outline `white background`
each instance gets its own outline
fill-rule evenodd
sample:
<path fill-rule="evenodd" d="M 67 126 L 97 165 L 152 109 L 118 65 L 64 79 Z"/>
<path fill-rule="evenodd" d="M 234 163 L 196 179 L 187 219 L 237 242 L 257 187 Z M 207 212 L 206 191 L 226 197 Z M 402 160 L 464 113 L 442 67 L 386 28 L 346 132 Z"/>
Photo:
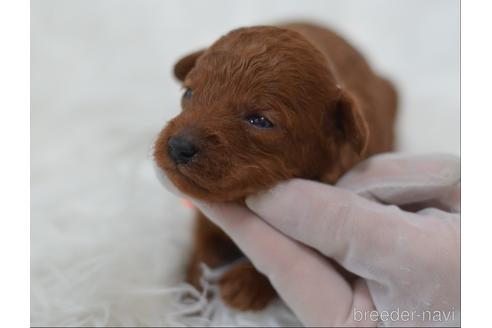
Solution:
<path fill-rule="evenodd" d="M 48 1 L 32 1 L 31 24 L 31 286 L 32 324 L 90 323 L 95 318 L 102 318 L 109 303 L 110 323 L 133 322 L 159 323 L 165 320 L 164 301 L 125 295 L 131 288 L 171 286 L 178 280 L 188 245 L 189 212 L 159 186 L 152 172 L 150 150 L 153 140 L 166 121 L 179 112 L 180 85 L 171 76 L 172 65 L 182 55 L 207 45 L 234 27 L 273 23 L 290 19 L 310 19 L 332 26 L 359 48 L 378 71 L 395 81 L 401 96 L 398 130 L 399 150 L 414 152 L 445 152 L 459 154 L 460 119 L 459 74 L 459 1 L 435 1 L 213 1 Z M 122 318 L 124 312 L 131 318 Z"/>

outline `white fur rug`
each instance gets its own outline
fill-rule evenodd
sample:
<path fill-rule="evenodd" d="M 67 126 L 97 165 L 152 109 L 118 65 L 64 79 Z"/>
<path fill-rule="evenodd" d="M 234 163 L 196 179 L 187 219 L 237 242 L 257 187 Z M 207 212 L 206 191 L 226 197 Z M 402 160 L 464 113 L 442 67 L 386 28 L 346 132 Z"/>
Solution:
<path fill-rule="evenodd" d="M 180 87 L 170 75 L 173 62 L 182 54 L 211 42 L 221 34 L 237 26 L 273 22 L 292 17 L 312 17 L 335 26 L 364 50 L 373 64 L 383 72 L 390 72 L 402 92 L 402 105 L 399 126 L 400 149 L 419 152 L 430 151 L 459 152 L 459 1 L 441 1 L 263 1 L 234 2 L 230 1 L 58 1 L 32 1 L 31 64 L 31 325 L 36 326 L 279 326 L 298 325 L 297 321 L 280 301 L 260 313 L 239 313 L 229 310 L 215 297 L 209 302 L 181 282 L 189 245 L 191 212 L 160 185 L 152 169 L 150 149 L 155 136 L 167 120 L 179 112 Z M 207 272 L 206 288 L 215 291 L 214 280 L 220 272 Z M 194 294 L 194 298 L 183 301 L 182 294 Z"/>

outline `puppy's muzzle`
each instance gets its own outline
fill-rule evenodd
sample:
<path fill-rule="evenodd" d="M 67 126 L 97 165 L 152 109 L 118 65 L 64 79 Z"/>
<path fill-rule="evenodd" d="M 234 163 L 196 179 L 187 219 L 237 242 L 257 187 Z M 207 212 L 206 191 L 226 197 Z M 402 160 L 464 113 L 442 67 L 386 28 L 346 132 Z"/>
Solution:
<path fill-rule="evenodd" d="M 171 159 L 177 164 L 185 164 L 189 163 L 192 159 L 198 155 L 199 149 L 193 141 L 192 137 L 187 133 L 181 133 L 172 137 L 168 141 L 168 152 Z"/>

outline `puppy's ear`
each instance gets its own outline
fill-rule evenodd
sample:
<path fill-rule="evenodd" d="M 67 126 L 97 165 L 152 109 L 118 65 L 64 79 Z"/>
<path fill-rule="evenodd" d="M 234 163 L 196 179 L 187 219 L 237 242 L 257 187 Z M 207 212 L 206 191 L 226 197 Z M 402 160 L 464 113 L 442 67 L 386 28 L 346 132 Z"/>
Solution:
<path fill-rule="evenodd" d="M 200 50 L 189 54 L 182 58 L 175 64 L 174 69 L 174 73 L 175 77 L 181 81 L 185 81 L 184 80 L 189 72 L 195 65 L 196 60 L 202 55 L 205 50 Z"/>
<path fill-rule="evenodd" d="M 348 142 L 357 154 L 362 155 L 365 151 L 368 143 L 369 135 L 369 131 L 366 120 L 353 97 L 343 90 L 339 89 L 335 103 L 330 106 L 328 122 L 330 126 L 330 131 L 334 131 L 335 137 L 343 142 Z"/>

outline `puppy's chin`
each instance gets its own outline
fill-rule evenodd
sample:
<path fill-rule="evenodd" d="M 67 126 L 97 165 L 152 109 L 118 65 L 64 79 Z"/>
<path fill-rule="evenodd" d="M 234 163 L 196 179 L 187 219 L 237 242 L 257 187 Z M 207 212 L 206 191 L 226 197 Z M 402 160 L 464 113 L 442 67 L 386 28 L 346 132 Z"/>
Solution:
<path fill-rule="evenodd" d="M 237 201 L 245 198 L 247 195 L 242 191 L 226 190 L 228 191 L 216 190 L 209 190 L 199 185 L 189 177 L 174 168 L 168 169 L 164 169 L 154 162 L 154 168 L 157 176 L 162 185 L 168 190 L 179 197 L 190 197 L 196 199 L 205 201 L 220 202 Z"/>
<path fill-rule="evenodd" d="M 163 186 L 169 191 L 177 196 L 182 197 L 185 195 L 178 189 L 165 172 L 154 160 L 153 163 L 154 170 L 158 179 Z"/>

